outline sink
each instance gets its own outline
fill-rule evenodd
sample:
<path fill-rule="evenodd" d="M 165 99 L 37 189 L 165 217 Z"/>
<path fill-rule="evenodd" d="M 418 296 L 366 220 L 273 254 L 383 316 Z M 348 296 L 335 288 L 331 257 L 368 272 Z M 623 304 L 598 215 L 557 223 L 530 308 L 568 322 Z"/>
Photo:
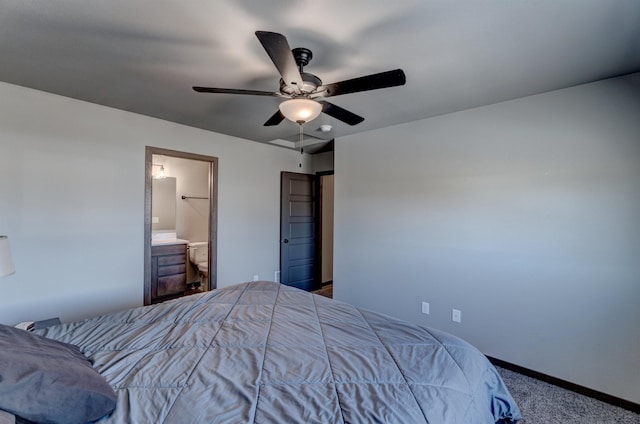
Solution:
<path fill-rule="evenodd" d="M 162 245 L 179 244 L 188 244 L 190 240 L 181 239 L 177 238 L 177 232 L 157 232 L 152 234 L 152 246 Z"/>
<path fill-rule="evenodd" d="M 157 240 L 176 239 L 177 237 L 177 233 L 175 232 L 154 232 L 152 235 L 152 240 Z"/>

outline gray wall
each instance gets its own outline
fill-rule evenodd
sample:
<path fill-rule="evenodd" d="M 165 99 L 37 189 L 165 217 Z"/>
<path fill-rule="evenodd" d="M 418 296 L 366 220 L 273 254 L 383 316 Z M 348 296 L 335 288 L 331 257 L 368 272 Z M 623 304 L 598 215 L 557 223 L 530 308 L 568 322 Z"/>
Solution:
<path fill-rule="evenodd" d="M 334 151 L 320 153 L 312 155 L 312 164 L 314 173 L 330 171 L 334 170 Z"/>
<path fill-rule="evenodd" d="M 69 321 L 142 304 L 143 286 L 145 145 L 218 157 L 218 287 L 251 280 L 256 273 L 263 279 L 272 279 L 279 266 L 280 171 L 311 172 L 309 155 L 304 156 L 302 171 L 298 166 L 300 159 L 299 152 L 222 135 L 0 82 L 0 234 L 9 234 L 16 273 L 0 281 L 0 323 L 11 324 L 25 320 L 37 320 L 57 316 Z"/>
<path fill-rule="evenodd" d="M 335 229 L 334 292 L 336 298 L 460 335 L 489 355 L 635 402 L 640 402 L 640 163 L 640 74 L 627 76 L 337 139 L 335 159 Z M 451 308 L 462 310 L 462 323 L 451 322 Z M 431 303 L 431 315 L 420 314 L 421 300 Z"/>

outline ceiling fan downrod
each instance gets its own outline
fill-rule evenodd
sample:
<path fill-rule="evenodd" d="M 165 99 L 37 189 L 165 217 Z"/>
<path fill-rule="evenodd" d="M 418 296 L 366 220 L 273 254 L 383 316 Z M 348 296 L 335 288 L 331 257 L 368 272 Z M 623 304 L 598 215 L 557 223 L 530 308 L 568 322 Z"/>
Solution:
<path fill-rule="evenodd" d="M 299 47 L 292 49 L 293 55 L 296 63 L 297 63 L 300 73 L 303 73 L 303 68 L 308 65 L 308 63 L 312 60 L 313 56 L 312 51 L 306 48 Z"/>

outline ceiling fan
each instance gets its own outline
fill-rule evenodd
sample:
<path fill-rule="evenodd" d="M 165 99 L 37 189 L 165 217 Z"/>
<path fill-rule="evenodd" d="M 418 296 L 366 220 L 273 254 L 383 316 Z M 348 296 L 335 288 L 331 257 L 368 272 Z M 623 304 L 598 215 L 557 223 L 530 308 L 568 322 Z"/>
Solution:
<path fill-rule="evenodd" d="M 297 123 L 302 124 L 313 120 L 322 112 L 350 125 L 360 124 L 364 118 L 323 99 L 340 95 L 404 85 L 407 81 L 403 70 L 399 69 L 369 75 L 324 85 L 320 78 L 303 70 L 313 57 L 311 50 L 304 48 L 297 48 L 291 49 L 285 36 L 278 33 L 262 31 L 256 31 L 256 36 L 271 59 L 281 76 L 279 92 L 275 92 L 239 89 L 204 87 L 196 86 L 192 88 L 197 92 L 208 93 L 233 94 L 267 96 L 289 99 L 281 103 L 278 111 L 265 122 L 263 126 L 274 126 L 280 124 L 285 118 Z"/>

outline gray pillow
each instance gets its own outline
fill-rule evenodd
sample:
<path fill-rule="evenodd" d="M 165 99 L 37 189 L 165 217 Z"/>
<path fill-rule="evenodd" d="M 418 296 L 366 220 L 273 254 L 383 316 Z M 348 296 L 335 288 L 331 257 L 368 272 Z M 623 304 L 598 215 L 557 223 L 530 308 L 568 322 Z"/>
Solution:
<path fill-rule="evenodd" d="M 0 424 L 15 424 L 15 416 L 5 411 L 0 410 Z"/>
<path fill-rule="evenodd" d="M 93 367 L 77 346 L 42 337 L 20 329 L 0 324 L 0 409 L 10 412 L 25 419 L 39 423 L 62 423 L 66 424 L 85 423 L 97 420 L 115 410 L 116 394 L 106 381 Z"/>

